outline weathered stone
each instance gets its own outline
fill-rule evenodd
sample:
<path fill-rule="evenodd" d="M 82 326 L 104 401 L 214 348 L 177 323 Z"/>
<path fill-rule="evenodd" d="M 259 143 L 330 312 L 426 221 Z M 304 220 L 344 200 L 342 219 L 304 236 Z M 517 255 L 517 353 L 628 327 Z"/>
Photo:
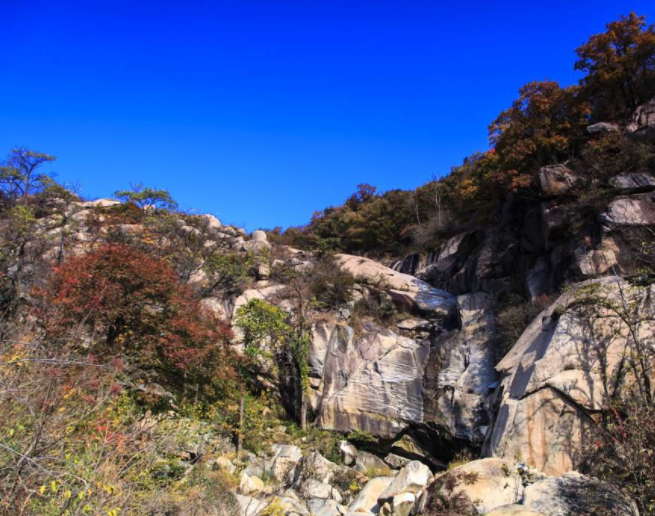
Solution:
<path fill-rule="evenodd" d="M 414 507 L 416 500 L 416 495 L 411 492 L 403 492 L 393 497 L 392 504 L 391 514 L 394 516 L 409 516 L 411 512 Z"/>
<path fill-rule="evenodd" d="M 314 516 L 339 516 L 347 512 L 347 507 L 342 506 L 334 500 L 328 499 L 310 499 L 307 504 L 311 515 Z"/>
<path fill-rule="evenodd" d="M 558 477 L 547 478 L 526 487 L 523 503 L 526 509 L 538 512 L 548 516 L 569 516 L 573 514 L 611 514 L 615 516 L 631 516 L 637 513 L 631 502 L 624 497 L 619 491 L 600 481 L 575 472 Z"/>
<path fill-rule="evenodd" d="M 276 444 L 271 447 L 273 454 L 270 465 L 270 473 L 280 482 L 292 483 L 295 477 L 296 468 L 302 457 L 302 452 L 299 447 L 292 445 L 284 445 Z"/>
<path fill-rule="evenodd" d="M 216 459 L 215 463 L 217 467 L 221 470 L 222 470 L 226 471 L 230 473 L 234 473 L 236 471 L 236 467 L 235 466 L 227 457 L 221 456 Z"/>
<path fill-rule="evenodd" d="M 416 341 L 397 335 L 389 330 L 364 322 L 362 338 L 355 340 L 352 328 L 337 326 L 332 333 L 325 361 L 323 379 L 323 393 L 319 408 L 318 425 L 323 428 L 341 431 L 364 430 L 383 437 L 394 437 L 410 423 L 423 421 L 423 375 L 429 352 L 429 343 Z"/>
<path fill-rule="evenodd" d="M 236 494 L 235 497 L 237 501 L 239 508 L 240 516 L 256 516 L 265 509 L 268 505 L 268 503 L 262 500 L 259 500 L 254 497 Z"/>
<path fill-rule="evenodd" d="M 620 174 L 610 179 L 610 185 L 624 193 L 632 193 L 647 192 L 655 190 L 655 179 L 652 175 L 645 173 L 630 173 L 628 174 Z"/>
<path fill-rule="evenodd" d="M 429 468 L 419 461 L 412 461 L 400 471 L 398 475 L 393 480 L 389 486 L 380 495 L 378 500 L 382 502 L 391 500 L 396 496 L 402 493 L 408 492 L 416 494 L 427 486 L 432 474 Z"/>
<path fill-rule="evenodd" d="M 400 469 L 407 465 L 412 460 L 407 458 L 391 453 L 385 457 L 384 462 L 391 467 L 395 469 Z"/>
<path fill-rule="evenodd" d="M 411 318 L 406 318 L 396 324 L 399 329 L 408 331 L 425 330 L 429 330 L 431 323 L 425 319 Z"/>
<path fill-rule="evenodd" d="M 370 259 L 343 254 L 339 254 L 334 257 L 338 265 L 344 270 L 348 272 L 361 281 L 375 285 L 388 291 L 392 298 L 397 304 L 428 313 L 438 317 L 447 317 L 452 315 L 455 305 L 453 296 L 446 292 L 433 288 L 428 284 L 412 276 L 398 272 Z"/>
<path fill-rule="evenodd" d="M 589 249 L 585 246 L 578 247 L 574 252 L 575 267 L 578 273 L 586 277 L 595 277 L 604 274 L 609 271 L 618 266 L 618 255 L 620 251 L 618 247 L 612 238 L 605 238 L 596 249 Z"/>
<path fill-rule="evenodd" d="M 633 115 L 632 121 L 626 129 L 628 133 L 636 139 L 645 140 L 652 140 L 655 136 L 655 97 L 649 101 L 643 104 L 636 109 Z"/>
<path fill-rule="evenodd" d="M 355 513 L 368 511 L 374 513 L 378 512 L 380 506 L 378 500 L 382 494 L 391 484 L 394 479 L 391 477 L 377 477 L 370 480 L 363 488 L 352 503 L 350 504 L 349 511 Z"/>
<path fill-rule="evenodd" d="M 320 499 L 333 499 L 337 502 L 341 502 L 342 498 L 338 491 L 329 484 L 320 482 L 314 479 L 310 479 L 303 483 L 302 492 L 305 497 L 309 499 L 311 498 Z"/>
<path fill-rule="evenodd" d="M 512 349 L 496 367 L 503 377 L 501 391 L 502 399 L 490 438 L 485 445 L 484 454 L 510 459 L 519 455 L 523 461 L 547 474 L 558 475 L 576 468 L 576 460 L 585 428 L 589 423 L 588 413 L 601 410 L 607 401 L 615 395 L 622 384 L 605 380 L 617 377 L 619 368 L 630 342 L 628 327 L 615 313 L 598 307 L 586 312 L 576 309 L 576 299 L 585 294 L 573 290 L 561 296 L 531 323 Z M 654 287 L 642 288 L 633 287 L 623 280 L 608 277 L 578 285 L 577 289 L 594 289 L 605 303 L 622 303 L 622 298 L 638 307 L 635 332 L 646 342 L 653 343 L 653 330 L 648 322 L 655 312 L 655 307 L 652 299 Z"/>
<path fill-rule="evenodd" d="M 576 185 L 577 180 L 573 172 L 565 165 L 560 164 L 542 167 L 539 171 L 539 178 L 541 189 L 546 197 L 555 197 L 570 192 L 572 188 Z"/>
<path fill-rule="evenodd" d="M 258 477 L 254 475 L 249 475 L 242 472 L 240 481 L 239 488 L 242 494 L 246 495 L 257 494 L 263 492 L 265 488 L 263 481 Z"/>
<path fill-rule="evenodd" d="M 601 222 L 611 227 L 616 226 L 644 226 L 655 225 L 655 196 L 649 193 L 625 197 L 619 197 L 611 201 L 605 213 L 601 217 Z"/>
<path fill-rule="evenodd" d="M 277 504 L 282 512 L 286 516 L 309 516 L 309 512 L 307 508 L 298 500 L 294 498 L 287 496 L 280 496 L 273 499 Z"/>
<path fill-rule="evenodd" d="M 341 441 L 339 444 L 339 452 L 342 460 L 344 464 L 349 465 L 353 465 L 358 454 L 358 450 L 350 443 L 346 441 Z"/>
<path fill-rule="evenodd" d="M 311 328 L 311 332 L 312 336 L 309 348 L 308 361 L 311 369 L 310 374 L 318 378 L 323 378 L 323 370 L 331 336 L 336 325 L 332 322 L 326 321 L 320 321 L 313 324 Z"/>
<path fill-rule="evenodd" d="M 381 471 L 388 470 L 387 464 L 381 459 L 375 455 L 368 452 L 360 451 L 356 458 L 356 469 L 362 473 Z"/>
<path fill-rule="evenodd" d="M 620 127 L 618 124 L 603 122 L 598 123 L 587 126 L 587 132 L 592 135 L 597 134 L 606 134 L 611 133 L 620 132 Z"/>
<path fill-rule="evenodd" d="M 208 229 L 213 230 L 218 230 L 222 228 L 222 225 L 218 218 L 217 218 L 213 215 L 209 214 L 205 214 L 201 216 L 206 222 L 206 225 Z"/>
<path fill-rule="evenodd" d="M 522 498 L 524 489 L 521 478 L 514 464 L 508 461 L 493 458 L 476 460 L 454 468 L 446 474 L 449 478 L 440 489 L 440 494 L 446 498 L 465 497 L 476 509 L 480 514 L 484 514 L 498 507 L 519 502 Z"/>

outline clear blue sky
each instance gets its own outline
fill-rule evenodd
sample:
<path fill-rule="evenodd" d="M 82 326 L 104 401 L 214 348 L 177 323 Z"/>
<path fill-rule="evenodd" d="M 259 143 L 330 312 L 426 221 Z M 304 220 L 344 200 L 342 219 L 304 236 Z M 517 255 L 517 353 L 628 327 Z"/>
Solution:
<path fill-rule="evenodd" d="M 168 189 L 184 208 L 217 214 L 222 220 L 252 228 L 305 223 L 314 210 L 342 202 L 360 183 L 367 182 L 385 189 L 413 187 L 444 173 L 472 152 L 486 149 L 486 126 L 515 98 L 517 89 L 527 81 L 549 78 L 568 84 L 577 80 L 573 70 L 574 48 L 620 14 L 635 10 L 655 22 L 655 3 L 651 0 L 452 1 L 422 0 L 231 0 L 86 0 L 0 0 L 3 23 L 0 32 L 2 75 L 0 82 L 0 154 L 19 144 L 59 157 L 50 168 L 62 182 L 80 182 L 85 197 L 102 197 L 137 182 Z"/>

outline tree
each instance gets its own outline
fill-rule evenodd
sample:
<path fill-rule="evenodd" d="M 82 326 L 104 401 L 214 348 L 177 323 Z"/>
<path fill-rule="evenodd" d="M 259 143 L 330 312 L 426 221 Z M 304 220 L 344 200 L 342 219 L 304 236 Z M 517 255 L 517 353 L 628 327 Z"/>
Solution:
<path fill-rule="evenodd" d="M 4 166 L 0 168 L 0 185 L 5 194 L 11 199 L 15 199 L 20 197 L 27 198 L 32 194 L 42 191 L 49 186 L 54 184 L 52 178 L 46 174 L 38 173 L 38 170 L 43 164 L 57 160 L 54 156 L 41 153 L 21 147 L 12 149 L 6 161 Z"/>
<path fill-rule="evenodd" d="M 71 258 L 55 269 L 53 276 L 41 296 L 45 305 L 44 315 L 48 337 L 57 342 L 78 344 L 104 360 L 121 355 L 143 373 L 155 375 L 172 387 L 180 385 L 185 377 L 187 381 L 195 379 L 201 384 L 212 385 L 210 380 L 230 377 L 228 342 L 231 334 L 226 324 L 214 319 L 201 306 L 187 286 L 180 283 L 167 262 L 124 245 L 107 245 L 85 255 Z"/>
<path fill-rule="evenodd" d="M 489 139 L 499 160 L 496 181 L 511 190 L 531 187 L 539 167 L 570 158 L 574 155 L 585 131 L 588 115 L 588 107 L 578 97 L 577 87 L 561 88 L 556 82 L 550 81 L 528 83 L 519 90 L 520 95 L 510 108 L 501 113 L 489 128 Z"/>
<path fill-rule="evenodd" d="M 158 209 L 173 210 L 177 209 L 178 204 L 172 197 L 168 191 L 164 189 L 157 189 L 146 187 L 142 184 L 133 185 L 131 190 L 120 190 L 115 192 L 114 195 L 125 202 L 133 203 L 146 212 L 150 212 Z"/>
<path fill-rule="evenodd" d="M 290 317 L 278 307 L 258 299 L 253 299 L 237 310 L 237 320 L 236 325 L 243 331 L 244 353 L 251 358 L 266 356 L 265 345 L 271 350 L 281 351 L 291 355 L 295 372 L 295 385 L 296 401 L 299 409 L 301 428 L 306 428 L 306 392 L 309 387 L 309 369 L 308 362 L 309 340 L 306 329 L 304 313 L 307 309 L 300 299 L 301 306 L 295 308 L 300 311 L 296 316 L 296 321 L 289 321 Z"/>
<path fill-rule="evenodd" d="M 627 16 L 621 16 L 619 20 L 608 23 L 605 32 L 594 35 L 584 44 L 575 50 L 579 58 L 574 67 L 588 74 L 580 81 L 586 95 L 591 101 L 595 118 L 599 120 L 608 119 L 625 120 L 631 115 L 635 108 L 655 95 L 655 25 L 646 25 L 645 16 L 639 16 L 632 12 Z"/>

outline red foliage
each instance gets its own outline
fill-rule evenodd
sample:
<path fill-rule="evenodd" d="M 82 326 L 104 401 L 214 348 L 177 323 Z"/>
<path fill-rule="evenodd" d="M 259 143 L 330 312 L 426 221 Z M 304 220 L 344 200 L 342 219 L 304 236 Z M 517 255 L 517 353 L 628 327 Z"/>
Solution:
<path fill-rule="evenodd" d="M 227 369 L 228 341 L 231 335 L 228 325 L 213 318 L 200 305 L 186 285 L 180 283 L 175 273 L 167 262 L 124 245 L 107 245 L 89 254 L 71 258 L 55 270 L 47 288 L 42 294 L 46 311 L 47 329 L 50 339 L 82 343 L 82 339 L 90 335 L 94 344 L 88 352 L 103 361 L 124 357 L 128 363 L 143 369 L 172 374 L 220 374 L 221 367 Z"/>

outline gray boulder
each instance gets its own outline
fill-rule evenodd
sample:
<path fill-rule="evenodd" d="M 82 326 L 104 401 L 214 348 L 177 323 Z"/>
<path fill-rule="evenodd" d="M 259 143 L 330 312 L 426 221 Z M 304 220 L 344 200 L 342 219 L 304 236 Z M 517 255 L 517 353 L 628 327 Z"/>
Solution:
<path fill-rule="evenodd" d="M 540 513 L 546 516 L 569 516 L 573 514 L 611 514 L 615 516 L 633 516 L 638 513 L 632 503 L 623 496 L 619 491 L 596 479 L 584 476 L 576 472 L 572 472 L 558 477 L 550 477 L 530 485 L 525 490 L 523 504 L 526 509 Z"/>
<path fill-rule="evenodd" d="M 628 174 L 620 174 L 610 179 L 610 185 L 623 193 L 632 193 L 647 192 L 655 190 L 655 179 L 652 175 L 645 173 L 630 173 Z"/>

